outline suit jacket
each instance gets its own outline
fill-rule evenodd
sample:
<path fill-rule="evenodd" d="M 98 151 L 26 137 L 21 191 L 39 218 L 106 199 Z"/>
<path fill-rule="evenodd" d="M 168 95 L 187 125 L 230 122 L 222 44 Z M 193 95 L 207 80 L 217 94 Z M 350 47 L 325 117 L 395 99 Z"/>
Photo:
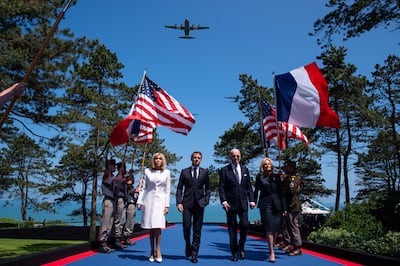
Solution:
<path fill-rule="evenodd" d="M 182 170 L 180 175 L 176 193 L 176 204 L 183 204 L 184 208 L 192 208 L 196 201 L 200 207 L 204 207 L 208 205 L 210 197 L 210 188 L 209 175 L 208 170 L 200 167 L 198 168 L 199 175 L 197 179 L 192 176 L 192 169 L 193 168 L 189 167 Z"/>
<path fill-rule="evenodd" d="M 278 212 L 284 210 L 286 210 L 286 206 L 285 201 L 283 195 L 283 189 L 280 177 L 278 174 L 273 174 L 270 176 L 265 176 L 257 175 L 254 193 L 254 197 L 257 202 L 258 198 L 258 208 L 263 209 L 267 208 L 268 203 L 272 203 L 272 212 Z"/>
<path fill-rule="evenodd" d="M 241 183 L 239 184 L 237 179 L 233 171 L 232 165 L 230 164 L 225 166 L 220 170 L 219 193 L 221 203 L 227 201 L 231 207 L 229 208 L 232 210 L 236 210 L 241 206 L 244 210 L 248 209 L 248 202 L 254 202 L 254 198 L 253 189 L 251 183 L 251 179 L 249 174 L 249 170 L 244 166 L 240 165 L 241 169 Z"/>

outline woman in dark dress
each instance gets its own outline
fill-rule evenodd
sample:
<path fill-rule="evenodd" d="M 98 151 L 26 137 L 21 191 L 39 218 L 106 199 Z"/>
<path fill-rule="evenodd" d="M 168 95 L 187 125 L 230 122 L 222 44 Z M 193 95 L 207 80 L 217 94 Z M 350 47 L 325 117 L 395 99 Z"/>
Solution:
<path fill-rule="evenodd" d="M 260 211 L 260 216 L 262 224 L 265 230 L 269 248 L 269 262 L 275 262 L 274 244 L 274 240 L 280 228 L 281 214 L 286 208 L 283 198 L 280 176 L 274 173 L 274 169 L 271 158 L 264 158 L 260 164 L 260 173 L 257 175 L 254 194 L 255 202 L 258 198 L 258 207 Z"/>

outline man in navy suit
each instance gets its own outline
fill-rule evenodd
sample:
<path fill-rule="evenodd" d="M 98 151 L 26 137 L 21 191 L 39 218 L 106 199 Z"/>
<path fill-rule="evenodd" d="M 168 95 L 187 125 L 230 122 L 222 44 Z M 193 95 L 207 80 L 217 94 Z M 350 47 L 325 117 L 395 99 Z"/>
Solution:
<path fill-rule="evenodd" d="M 182 170 L 180 176 L 176 194 L 176 202 L 178 210 L 183 213 L 183 230 L 184 238 L 186 243 L 185 252 L 186 257 L 191 257 L 191 262 L 195 263 L 199 262 L 197 257 L 200 244 L 201 232 L 204 214 L 204 208 L 208 205 L 210 197 L 210 186 L 208 170 L 200 167 L 200 165 L 202 158 L 202 153 L 199 151 L 194 151 L 191 156 L 192 165 L 189 167 Z M 192 224 L 193 219 L 193 238 L 191 243 L 190 239 L 190 235 Z"/>
<path fill-rule="evenodd" d="M 240 164 L 241 154 L 239 149 L 232 149 L 230 152 L 230 157 L 231 163 L 220 169 L 219 194 L 221 203 L 226 212 L 228 229 L 230 242 L 230 247 L 232 254 L 232 261 L 237 261 L 237 252 L 239 252 L 241 258 L 245 259 L 245 250 L 244 248 L 249 227 L 248 214 L 248 204 L 250 204 L 250 208 L 252 209 L 256 207 L 251 180 L 248 169 Z M 237 237 L 237 229 L 240 228 L 240 238 L 238 244 Z M 237 216 L 239 219 L 239 227 L 238 225 Z"/>

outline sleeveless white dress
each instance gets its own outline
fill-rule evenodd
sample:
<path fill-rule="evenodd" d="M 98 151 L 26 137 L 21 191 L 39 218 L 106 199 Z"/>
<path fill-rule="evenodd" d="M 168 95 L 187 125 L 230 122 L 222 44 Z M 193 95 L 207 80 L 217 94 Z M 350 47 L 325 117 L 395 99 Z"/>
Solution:
<path fill-rule="evenodd" d="M 167 169 L 163 170 L 155 170 L 147 168 L 145 169 L 142 184 L 138 198 L 137 204 L 140 204 L 142 212 L 141 227 L 145 229 L 160 228 L 166 228 L 166 219 L 164 213 L 164 208 L 170 206 L 170 170 Z"/>

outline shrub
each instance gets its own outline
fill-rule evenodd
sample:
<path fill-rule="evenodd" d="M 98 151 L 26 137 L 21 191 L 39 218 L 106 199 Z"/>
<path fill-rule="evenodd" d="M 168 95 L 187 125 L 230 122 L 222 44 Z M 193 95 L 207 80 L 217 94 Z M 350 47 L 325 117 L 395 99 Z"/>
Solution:
<path fill-rule="evenodd" d="M 363 203 L 361 204 L 355 204 L 347 206 L 344 210 L 334 213 L 319 230 L 312 232 L 308 235 L 307 240 L 316 243 L 329 245 L 337 247 L 358 250 L 369 253 L 400 258 L 400 232 L 390 231 L 386 233 L 383 232 L 382 223 L 369 213 L 368 212 L 369 208 L 367 204 Z"/>
<path fill-rule="evenodd" d="M 312 242 L 329 245 L 337 247 L 347 248 L 350 242 L 351 242 L 357 237 L 355 233 L 347 231 L 347 230 L 339 228 L 340 229 L 335 229 L 328 227 L 324 226 L 324 227 L 318 230 L 311 233 L 310 234 L 307 239 Z"/>
<path fill-rule="evenodd" d="M 361 244 L 361 249 L 369 253 L 383 255 L 393 257 L 400 257 L 400 232 L 389 232 L 382 236 L 375 238 L 369 239 L 369 240 L 359 244 Z"/>
<path fill-rule="evenodd" d="M 374 217 L 371 213 L 370 206 L 366 203 L 362 203 L 360 204 L 350 204 L 345 207 L 342 211 L 335 212 L 332 216 L 328 218 L 324 226 L 329 227 L 335 229 L 342 229 L 351 232 L 355 233 L 355 235 L 360 235 L 368 239 L 383 234 L 383 227 L 381 222 Z"/>

